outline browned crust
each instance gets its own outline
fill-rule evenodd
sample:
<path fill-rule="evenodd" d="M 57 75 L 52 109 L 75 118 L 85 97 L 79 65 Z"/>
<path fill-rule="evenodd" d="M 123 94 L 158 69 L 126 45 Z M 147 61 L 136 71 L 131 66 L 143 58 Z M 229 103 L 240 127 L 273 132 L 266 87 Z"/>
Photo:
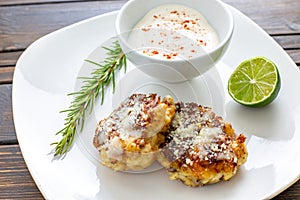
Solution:
<path fill-rule="evenodd" d="M 215 115 L 210 108 L 201 106 L 194 103 L 176 103 L 176 113 L 174 121 L 171 126 L 167 135 L 169 142 L 163 149 L 159 157 L 159 160 L 168 171 L 170 175 L 170 179 L 176 179 L 180 180 L 185 184 L 189 186 L 199 186 L 207 184 L 215 183 L 221 180 L 228 180 L 235 175 L 238 167 L 239 166 L 246 162 L 247 156 L 248 155 L 245 143 L 246 137 L 242 134 L 236 136 L 235 132 L 230 123 L 225 122 L 220 116 Z M 199 137 L 202 128 L 204 127 L 215 128 L 215 127 L 219 128 L 223 131 L 215 137 L 211 138 L 211 144 L 204 143 L 203 145 L 195 143 L 195 138 Z M 185 128 L 187 129 L 192 123 L 196 123 L 198 126 L 189 131 L 195 132 L 193 136 L 189 135 L 185 137 L 178 135 L 178 130 Z M 186 134 L 183 129 L 181 134 Z M 198 117 L 206 119 L 194 119 Z M 180 116 L 180 119 L 175 120 Z M 179 114 L 183 112 L 185 114 Z"/>
<path fill-rule="evenodd" d="M 162 101 L 159 95 L 153 94 L 134 94 L 128 98 L 106 118 L 99 122 L 93 140 L 93 144 L 100 152 L 100 156 L 103 164 L 116 170 L 124 170 L 131 169 L 129 162 L 134 162 L 130 157 L 135 159 L 150 159 L 149 163 L 154 159 L 154 156 L 157 152 L 160 144 L 164 142 L 164 138 L 159 133 L 160 131 L 168 129 L 175 113 L 175 106 L 172 97 L 165 97 Z M 122 118 L 124 115 L 124 110 L 126 114 L 131 115 L 130 127 L 126 127 L 123 131 Z M 110 146 L 113 148 L 119 148 L 122 153 L 117 155 L 118 158 L 113 157 L 108 153 Z M 139 133 L 141 135 L 132 135 L 126 132 L 127 128 L 131 131 Z M 136 168 L 143 168 L 142 164 Z M 149 164 L 146 160 L 143 162 Z M 117 142 L 117 147 L 116 146 L 114 142 Z M 132 115 L 131 110 L 135 114 Z M 144 154 L 152 154 L 148 156 Z"/>

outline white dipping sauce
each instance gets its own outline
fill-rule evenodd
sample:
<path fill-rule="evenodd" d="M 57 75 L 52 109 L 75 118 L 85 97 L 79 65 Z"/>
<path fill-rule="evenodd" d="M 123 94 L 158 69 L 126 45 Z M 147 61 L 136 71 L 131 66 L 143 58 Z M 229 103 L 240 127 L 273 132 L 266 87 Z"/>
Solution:
<path fill-rule="evenodd" d="M 161 58 L 167 59 L 192 58 L 200 55 L 212 49 L 220 43 L 216 32 L 202 15 L 197 11 L 191 8 L 177 4 L 167 4 L 155 8 L 149 11 L 136 25 L 131 33 L 130 33 L 128 42 L 132 46 L 134 50 L 140 51 L 146 55 Z"/>

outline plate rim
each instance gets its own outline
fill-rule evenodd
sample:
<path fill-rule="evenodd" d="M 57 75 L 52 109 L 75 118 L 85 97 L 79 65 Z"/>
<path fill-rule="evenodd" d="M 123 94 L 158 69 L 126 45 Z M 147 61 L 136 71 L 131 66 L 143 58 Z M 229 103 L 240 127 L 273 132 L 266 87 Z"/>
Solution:
<path fill-rule="evenodd" d="M 13 120 L 15 124 L 16 135 L 19 142 L 19 145 L 24 159 L 27 167 L 32 177 L 40 191 L 43 195 L 46 198 L 50 198 L 49 193 L 48 195 L 46 191 L 42 186 L 35 171 L 32 167 L 30 163 L 28 163 L 27 156 L 24 155 L 23 152 L 26 147 L 25 147 L 24 143 L 20 142 L 19 137 L 20 139 L 20 132 L 21 132 L 18 127 L 18 122 L 16 122 L 14 117 L 16 100 L 15 101 L 16 84 L 14 84 L 16 81 L 18 75 L 21 61 L 26 58 L 27 54 L 31 48 L 32 48 L 42 40 L 44 40 L 53 35 L 53 34 L 57 34 L 74 27 L 79 26 L 82 24 L 108 16 L 112 16 L 117 14 L 119 10 L 115 11 L 114 11 L 106 13 L 86 19 L 67 26 L 50 33 L 38 39 L 28 46 L 28 47 L 22 54 L 17 61 L 15 69 L 17 73 L 14 73 L 13 77 L 12 94 L 12 104 Z M 291 58 L 275 40 L 270 36 L 259 26 L 252 20 L 237 9 L 227 4 L 227 6 L 229 6 L 231 11 L 234 10 L 234 11 L 239 13 L 244 16 L 250 22 L 258 28 L 262 30 L 262 32 L 266 34 L 270 39 L 272 39 L 275 44 L 283 50 L 281 51 L 285 53 L 287 58 L 293 63 L 293 67 L 297 67 L 295 63 Z M 272 198 L 276 196 L 291 186 L 295 183 L 300 179 L 300 172 L 299 170 L 299 175 L 292 180 L 287 184 L 282 186 L 279 190 L 275 191 L 273 191 L 273 190 L 266 194 L 266 198 Z"/>

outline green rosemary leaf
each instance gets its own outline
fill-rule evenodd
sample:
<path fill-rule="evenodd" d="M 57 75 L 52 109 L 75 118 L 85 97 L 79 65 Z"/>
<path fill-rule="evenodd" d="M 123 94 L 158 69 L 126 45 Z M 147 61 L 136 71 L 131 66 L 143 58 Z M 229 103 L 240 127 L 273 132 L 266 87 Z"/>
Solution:
<path fill-rule="evenodd" d="M 86 59 L 85 60 L 85 61 L 98 66 L 101 67 L 102 67 L 104 66 L 96 62 Z"/>
<path fill-rule="evenodd" d="M 102 82 L 101 86 L 101 90 L 102 96 L 101 101 L 101 105 L 103 105 L 104 101 L 104 97 L 105 93 L 104 89 L 104 85 Z"/>
<path fill-rule="evenodd" d="M 116 73 L 112 72 L 112 84 L 113 92 L 115 92 L 115 85 L 116 87 L 115 78 L 115 74 Z"/>
<path fill-rule="evenodd" d="M 115 89 L 115 76 L 116 70 L 120 70 L 124 67 L 124 72 L 126 72 L 127 65 L 126 64 L 126 56 L 122 51 L 120 46 L 117 40 L 112 43 L 111 47 L 101 47 L 105 49 L 108 57 L 103 60 L 103 62 L 99 63 L 89 60 L 84 61 L 90 63 L 98 67 L 92 72 L 90 77 L 79 77 L 79 79 L 82 79 L 82 85 L 79 91 L 70 93 L 69 92 L 68 96 L 74 96 L 74 99 L 68 109 L 60 111 L 60 113 L 67 113 L 67 117 L 65 119 L 64 127 L 55 134 L 58 135 L 62 135 L 61 140 L 57 142 L 53 142 L 49 145 L 55 145 L 54 156 L 59 156 L 60 158 L 66 154 L 71 147 L 73 143 L 78 125 L 82 131 L 85 121 L 84 122 L 87 109 L 90 108 L 89 114 L 91 113 L 94 107 L 95 100 L 101 93 L 101 104 L 105 103 L 104 102 L 106 85 L 108 87 L 111 83 L 114 91 Z"/>

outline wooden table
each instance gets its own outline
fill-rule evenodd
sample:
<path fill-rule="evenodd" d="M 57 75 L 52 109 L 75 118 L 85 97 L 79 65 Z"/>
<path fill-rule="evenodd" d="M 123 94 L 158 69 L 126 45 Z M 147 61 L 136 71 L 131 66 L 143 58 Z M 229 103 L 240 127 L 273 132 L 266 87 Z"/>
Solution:
<path fill-rule="evenodd" d="M 33 41 L 46 34 L 70 24 L 93 16 L 120 9 L 125 1 L 62 0 L 61 0 L 0 0 L 0 199 L 43 199 L 30 174 L 23 159 L 19 146 L 14 127 L 12 109 L 12 88 L 14 68 L 17 60 L 22 53 Z M 299 67 L 300 65 L 300 0 L 224 0 L 224 1 L 240 10 L 252 19 L 272 36 L 285 50 L 292 58 Z M 292 186 L 273 199 L 279 200 L 284 199 L 300 199 L 300 180 Z"/>

